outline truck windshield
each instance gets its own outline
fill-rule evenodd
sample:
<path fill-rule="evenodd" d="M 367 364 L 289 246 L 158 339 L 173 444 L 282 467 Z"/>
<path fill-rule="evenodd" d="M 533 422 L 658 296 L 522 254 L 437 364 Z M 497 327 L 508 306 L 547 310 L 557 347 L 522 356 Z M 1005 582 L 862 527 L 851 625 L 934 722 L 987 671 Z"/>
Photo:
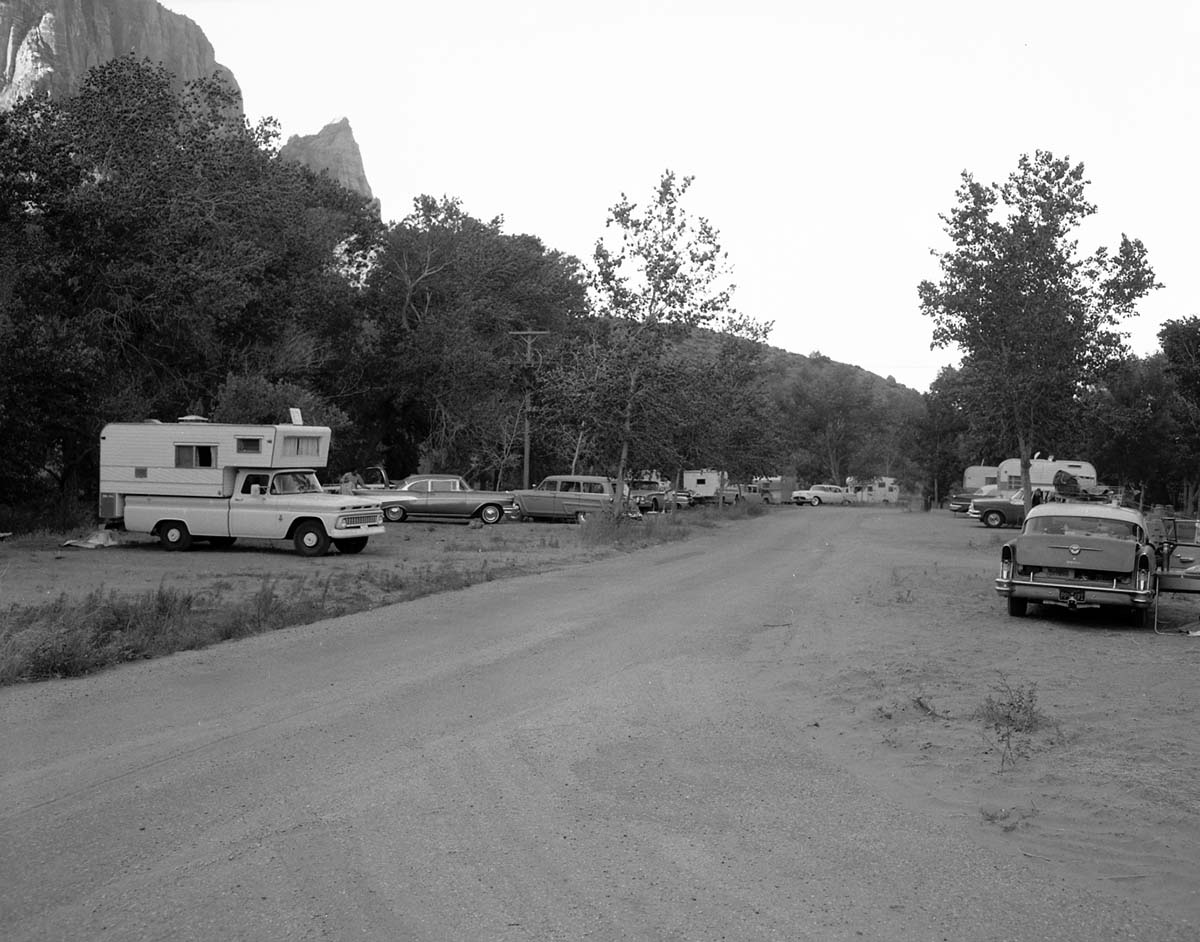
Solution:
<path fill-rule="evenodd" d="M 270 489 L 271 494 L 281 494 L 315 492 L 319 492 L 323 490 L 314 472 L 310 471 L 293 471 L 277 474 L 272 481 Z"/>

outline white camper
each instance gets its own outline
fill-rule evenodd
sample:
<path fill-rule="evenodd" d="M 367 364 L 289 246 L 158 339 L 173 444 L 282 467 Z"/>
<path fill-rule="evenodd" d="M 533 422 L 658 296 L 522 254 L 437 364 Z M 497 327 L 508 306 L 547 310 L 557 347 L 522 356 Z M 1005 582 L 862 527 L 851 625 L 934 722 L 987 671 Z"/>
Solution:
<path fill-rule="evenodd" d="M 238 537 L 292 540 L 301 555 L 323 555 L 331 545 L 348 554 L 363 550 L 369 536 L 383 534 L 381 503 L 368 497 L 326 494 L 314 470 L 326 466 L 331 438 L 330 428 L 300 424 L 252 425 L 210 423 L 194 416 L 175 422 L 112 423 L 103 428 L 100 439 L 100 516 L 108 526 L 156 535 L 167 549 L 187 549 L 196 538 L 218 545 L 229 545 Z"/>

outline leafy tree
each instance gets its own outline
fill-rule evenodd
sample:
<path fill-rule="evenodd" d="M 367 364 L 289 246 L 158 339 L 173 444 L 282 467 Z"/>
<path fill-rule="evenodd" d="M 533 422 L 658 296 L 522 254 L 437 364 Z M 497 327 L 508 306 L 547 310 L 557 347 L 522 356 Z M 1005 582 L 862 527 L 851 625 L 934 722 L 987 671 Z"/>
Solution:
<path fill-rule="evenodd" d="M 1078 395 L 1122 350 L 1120 321 L 1134 313 L 1137 301 L 1158 286 L 1141 241 L 1123 236 L 1115 254 L 1102 247 L 1081 259 L 1072 232 L 1097 210 L 1085 197 L 1084 167 L 1040 150 L 1033 157 L 1023 156 L 1004 184 L 983 185 L 964 171 L 955 208 L 941 217 L 953 247 L 937 254 L 942 279 L 919 284 L 921 311 L 934 321 L 933 346 L 957 346 L 973 379 L 969 412 L 974 428 L 990 426 L 1016 446 L 1029 505 L 1029 462 L 1035 448 L 1079 421 Z"/>
<path fill-rule="evenodd" d="M 1195 482 L 1195 472 L 1190 466 L 1200 427 L 1188 428 L 1189 405 L 1179 394 L 1162 354 L 1143 359 L 1132 357 L 1113 364 L 1082 397 L 1084 438 L 1082 453 L 1086 453 L 1101 470 L 1101 480 L 1123 485 L 1143 498 L 1162 503 L 1171 502 L 1168 493 L 1168 477 Z"/>
<path fill-rule="evenodd" d="M 523 422 L 524 378 L 521 363 L 524 353 L 510 332 L 527 329 L 548 330 L 561 337 L 585 310 L 585 287 L 578 259 L 546 249 L 537 237 L 505 234 L 501 217 L 484 222 L 469 215 L 456 199 L 416 198 L 412 213 L 388 229 L 368 277 L 363 319 L 349 367 L 363 378 L 343 400 L 366 435 L 367 443 L 392 469 L 467 470 L 468 476 L 495 481 L 513 467 L 514 429 Z"/>
<path fill-rule="evenodd" d="M 610 210 L 606 226 L 612 236 L 597 241 L 594 252 L 595 272 L 593 286 L 597 314 L 611 321 L 604 350 L 607 361 L 604 377 L 613 384 L 610 394 L 615 409 L 617 449 L 616 477 L 623 481 L 629 464 L 630 448 L 639 427 L 637 411 L 654 376 L 660 372 L 667 350 L 667 340 L 687 337 L 695 328 L 709 326 L 723 313 L 726 329 L 762 338 L 766 330 L 746 319 L 735 319 L 730 304 L 733 287 L 717 231 L 703 217 L 693 217 L 682 204 L 694 179 L 666 170 L 661 177 L 651 200 L 642 207 L 624 195 Z"/>
<path fill-rule="evenodd" d="M 58 101 L 27 99 L 0 118 L 0 294 L 4 301 L 3 333 L 13 343 L 0 354 L 0 432 L 7 436 L 12 422 L 36 421 L 40 431 L 18 459 L 0 456 L 0 477 L 56 480 L 65 505 L 94 485 L 98 431 L 105 421 L 204 412 L 229 372 L 297 383 L 314 393 L 354 301 L 353 268 L 364 260 L 377 224 L 363 199 L 274 155 L 275 123 L 247 126 L 235 93 L 215 79 L 191 83 L 178 92 L 166 70 L 125 57 L 91 70 L 78 95 Z M 19 364 L 43 365 L 35 375 Z M 29 418 L 15 419 L 14 405 Z"/>
<path fill-rule="evenodd" d="M 828 480 L 843 485 L 848 475 L 875 475 L 879 470 L 862 460 L 861 456 L 873 425 L 875 399 L 870 376 L 857 367 L 838 363 L 819 356 L 809 360 L 805 367 L 795 372 L 785 392 L 785 404 L 797 473 L 804 480 Z"/>

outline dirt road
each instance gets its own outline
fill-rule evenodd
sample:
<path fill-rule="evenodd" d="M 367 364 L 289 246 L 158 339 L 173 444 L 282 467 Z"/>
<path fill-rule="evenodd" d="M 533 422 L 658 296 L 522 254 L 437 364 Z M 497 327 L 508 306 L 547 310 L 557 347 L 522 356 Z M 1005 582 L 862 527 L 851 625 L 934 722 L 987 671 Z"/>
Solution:
<path fill-rule="evenodd" d="M 1200 796 L 1193 696 L 1200 640 L 1176 631 L 1198 615 L 1190 599 L 1164 605 L 1162 634 L 1086 617 L 1010 619 L 990 588 L 1000 535 L 942 513 L 791 507 L 679 544 L 456 592 L 71 681 L 0 690 L 0 933 L 6 940 L 86 939 L 741 940 L 1194 940 L 1200 933 Z M 1048 722 L 1040 732 L 1002 739 L 973 715 L 987 697 L 1035 693 Z"/>

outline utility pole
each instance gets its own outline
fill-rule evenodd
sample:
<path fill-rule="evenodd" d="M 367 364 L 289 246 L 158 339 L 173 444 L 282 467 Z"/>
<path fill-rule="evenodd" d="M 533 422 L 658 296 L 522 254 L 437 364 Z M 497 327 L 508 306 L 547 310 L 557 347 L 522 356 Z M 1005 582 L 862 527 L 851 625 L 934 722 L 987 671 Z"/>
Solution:
<path fill-rule="evenodd" d="M 525 331 L 508 331 L 511 336 L 522 338 L 525 342 L 524 401 L 523 409 L 524 415 L 524 451 L 523 474 L 523 489 L 530 489 L 530 435 L 531 381 L 533 362 L 533 345 L 538 337 L 547 335 L 551 332 L 544 330 L 527 330 Z"/>

